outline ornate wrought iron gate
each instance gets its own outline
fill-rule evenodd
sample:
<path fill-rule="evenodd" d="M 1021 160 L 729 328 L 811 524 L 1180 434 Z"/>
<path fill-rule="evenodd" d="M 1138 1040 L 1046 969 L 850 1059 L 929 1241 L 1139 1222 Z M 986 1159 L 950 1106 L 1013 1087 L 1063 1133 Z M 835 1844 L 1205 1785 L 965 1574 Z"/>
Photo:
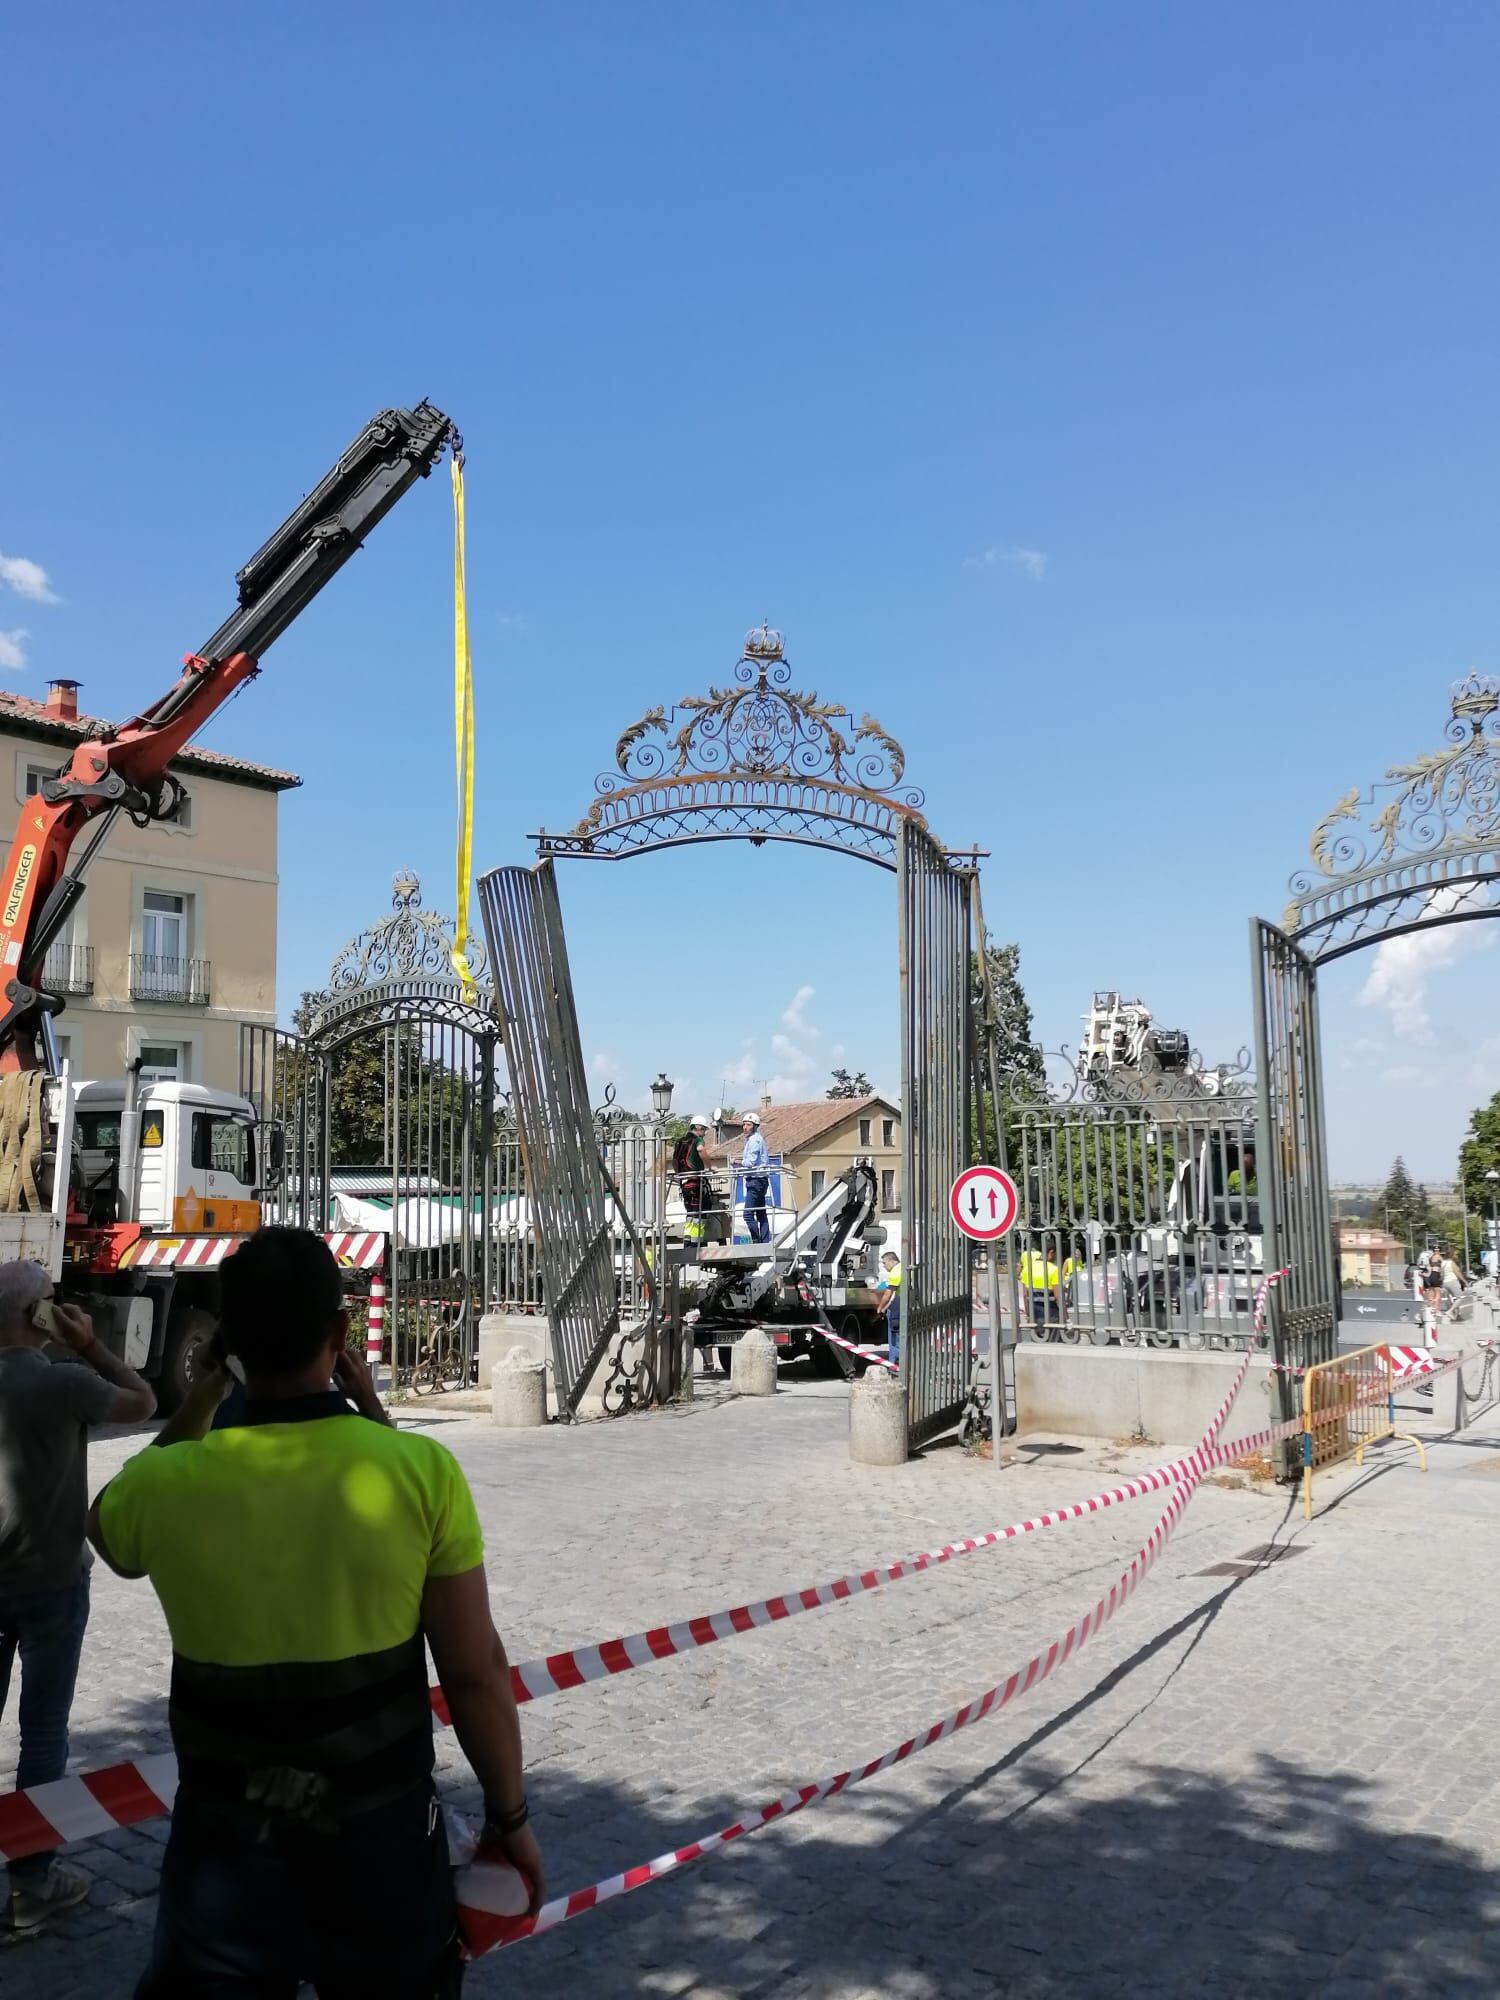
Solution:
<path fill-rule="evenodd" d="M 547 858 L 532 867 L 499 867 L 480 878 L 479 895 L 525 1171 L 530 1232 L 541 1262 L 558 1401 L 574 1412 L 620 1321 L 615 1233 L 606 1197 L 605 1168 L 590 1106 L 553 865 Z"/>
<path fill-rule="evenodd" d="M 971 1163 L 975 1080 L 971 1000 L 972 868 L 957 865 L 925 828 L 908 820 L 902 824 L 897 864 L 900 980 L 902 1007 L 902 1160 L 903 1204 L 902 1371 L 907 1382 L 910 1440 L 918 1445 L 954 1425 L 962 1409 L 972 1377 L 970 1346 L 972 1315 L 971 1252 L 947 1212 L 954 1177 Z"/>
<path fill-rule="evenodd" d="M 497 1031 L 485 984 L 468 999 L 451 971 L 451 926 L 422 907 L 417 878 L 402 874 L 394 884 L 393 915 L 357 936 L 334 961 L 324 990 L 304 996 L 296 1033 L 249 1026 L 241 1032 L 241 1085 L 268 1130 L 281 1133 L 284 1160 L 264 1203 L 265 1219 L 328 1231 L 367 1231 L 387 1236 L 391 1358 L 398 1382 L 422 1389 L 470 1382 L 479 1319 L 490 1304 L 490 1261 L 483 1252 L 495 1206 L 493 1123 Z M 479 981 L 486 979 L 482 952 L 470 956 Z"/>
<path fill-rule="evenodd" d="M 1329 1200 L 1315 963 L 1286 933 L 1260 918 L 1251 921 L 1259 1107 L 1259 1185 L 1268 1272 L 1286 1268 L 1289 1275 L 1271 1293 L 1270 1322 L 1277 1361 L 1300 1368 L 1331 1359 L 1337 1350 L 1333 1229 Z M 1284 1400 L 1290 1398 L 1289 1377 L 1282 1376 Z"/>

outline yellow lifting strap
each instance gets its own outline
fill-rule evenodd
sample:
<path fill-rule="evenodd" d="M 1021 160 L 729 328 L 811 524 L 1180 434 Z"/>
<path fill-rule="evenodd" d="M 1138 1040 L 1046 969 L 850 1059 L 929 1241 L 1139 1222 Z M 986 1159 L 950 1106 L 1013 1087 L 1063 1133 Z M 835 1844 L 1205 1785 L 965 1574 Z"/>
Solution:
<path fill-rule="evenodd" d="M 454 698 L 457 813 L 455 924 L 452 962 L 466 1000 L 474 1000 L 477 991 L 467 957 L 472 851 L 473 779 L 473 691 L 466 609 L 464 491 L 462 455 L 455 449 L 451 462 L 454 515 L 454 619 L 455 681 Z"/>

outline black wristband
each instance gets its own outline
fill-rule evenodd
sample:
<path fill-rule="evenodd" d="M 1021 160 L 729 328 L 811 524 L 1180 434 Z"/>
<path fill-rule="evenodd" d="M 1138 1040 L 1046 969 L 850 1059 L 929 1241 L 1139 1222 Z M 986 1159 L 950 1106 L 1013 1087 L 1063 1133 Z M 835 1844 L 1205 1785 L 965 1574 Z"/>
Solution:
<path fill-rule="evenodd" d="M 501 1839 L 507 1838 L 518 1832 L 526 1825 L 529 1818 L 529 1804 L 524 1794 L 520 1805 L 515 1811 L 508 1813 L 500 1812 L 486 1804 L 486 1813 L 483 1832 Z"/>

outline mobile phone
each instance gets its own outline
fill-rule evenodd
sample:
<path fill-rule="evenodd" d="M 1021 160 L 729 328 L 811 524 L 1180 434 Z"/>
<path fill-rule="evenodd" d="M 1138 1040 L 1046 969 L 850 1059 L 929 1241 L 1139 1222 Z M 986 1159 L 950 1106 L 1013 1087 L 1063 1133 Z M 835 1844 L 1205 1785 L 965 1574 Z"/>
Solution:
<path fill-rule="evenodd" d="M 34 1327 L 49 1333 L 56 1333 L 57 1325 L 54 1301 L 48 1297 L 37 1301 L 31 1309 L 30 1318 Z"/>

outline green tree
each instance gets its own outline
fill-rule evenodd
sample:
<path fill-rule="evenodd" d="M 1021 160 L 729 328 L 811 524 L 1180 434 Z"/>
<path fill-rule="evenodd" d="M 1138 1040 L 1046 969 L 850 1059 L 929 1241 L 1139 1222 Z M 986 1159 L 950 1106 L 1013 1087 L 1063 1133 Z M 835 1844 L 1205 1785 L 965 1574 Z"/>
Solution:
<path fill-rule="evenodd" d="M 329 1166 L 378 1165 L 390 1162 L 393 1117 L 401 1115 L 400 1150 L 409 1160 L 433 1146 L 432 1138 L 418 1135 L 456 1129 L 462 1122 L 465 1094 L 472 1089 L 471 1079 L 438 1063 L 429 1054 L 418 1023 L 365 1027 L 332 1051 L 326 1059 Z M 278 1099 L 291 1110 L 320 1060 L 300 1048 L 279 1053 Z M 318 997 L 305 992 L 293 1016 L 293 1027 L 305 1035 Z M 295 1149 L 296 1139 L 288 1134 L 289 1147 Z"/>
<path fill-rule="evenodd" d="M 1492 1171 L 1500 1171 L 1500 1092 L 1470 1114 L 1469 1129 L 1459 1151 L 1459 1180 L 1465 1207 L 1488 1223 L 1492 1213 L 1493 1197 L 1497 1184 L 1490 1183 L 1485 1177 Z"/>
<path fill-rule="evenodd" d="M 1391 1233 L 1402 1239 L 1413 1252 L 1421 1248 L 1431 1228 L 1431 1207 L 1425 1189 L 1411 1178 L 1402 1156 L 1397 1155 L 1389 1176 L 1374 1205 L 1376 1214 Z"/>
<path fill-rule="evenodd" d="M 831 1084 L 825 1094 L 828 1099 L 853 1099 L 874 1094 L 873 1086 L 863 1070 L 852 1073 L 846 1068 L 835 1068 L 831 1073 Z"/>
<path fill-rule="evenodd" d="M 991 1087 L 992 1075 L 998 1073 L 1003 1104 L 1008 1158 L 1014 1158 L 1019 1103 L 1044 1100 L 1047 1093 L 1042 1051 L 1035 1041 L 1032 1015 L 1020 977 L 1018 943 L 996 945 L 986 938 L 982 960 L 978 953 L 971 956 L 971 997 L 983 1053 L 982 1130 L 977 1136 L 982 1157 L 992 1160 L 997 1157 L 997 1133 Z"/>

